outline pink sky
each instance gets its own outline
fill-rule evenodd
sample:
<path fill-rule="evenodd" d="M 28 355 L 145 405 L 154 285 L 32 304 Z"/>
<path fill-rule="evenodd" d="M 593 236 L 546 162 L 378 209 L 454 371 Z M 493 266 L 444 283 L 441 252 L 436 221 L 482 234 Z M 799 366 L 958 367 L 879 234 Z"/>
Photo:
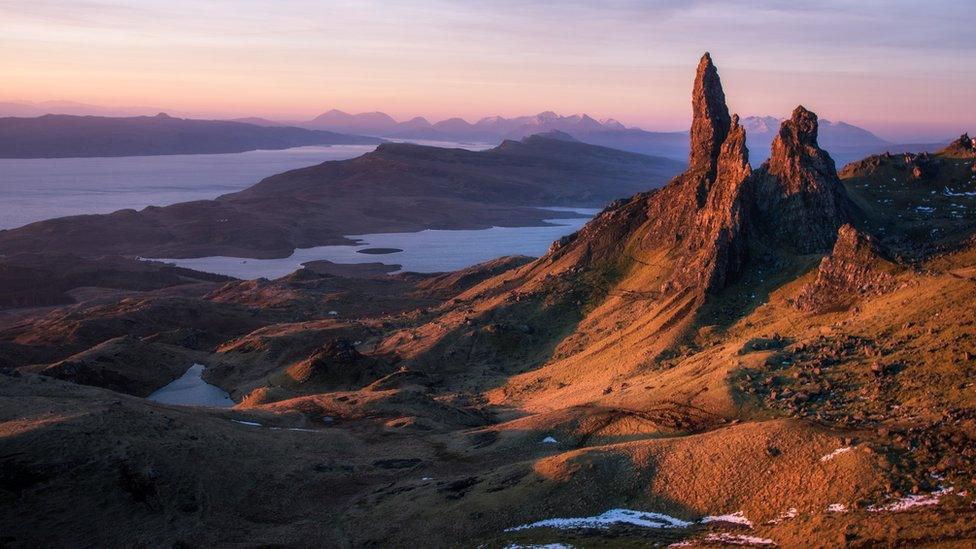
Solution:
<path fill-rule="evenodd" d="M 289 0 L 278 2 L 251 0 L 190 1 L 0 0 L 0 73 L 5 74 L 0 100 L 70 100 L 110 106 L 147 105 L 200 116 L 257 116 L 304 120 L 332 107 L 352 112 L 381 110 L 403 120 L 420 114 L 434 120 L 457 116 L 472 120 L 489 115 L 514 116 L 552 110 L 565 114 L 584 112 L 655 130 L 685 129 L 690 116 L 689 93 L 695 65 L 703 50 L 711 51 L 723 78 L 731 108 L 744 115 L 787 115 L 800 102 L 825 118 L 861 125 L 891 140 L 944 138 L 976 129 L 976 43 L 970 35 L 976 4 L 966 1 L 823 1 L 797 8 L 793 2 L 739 0 L 713 1 L 499 1 L 480 3 L 410 0 L 398 2 Z"/>

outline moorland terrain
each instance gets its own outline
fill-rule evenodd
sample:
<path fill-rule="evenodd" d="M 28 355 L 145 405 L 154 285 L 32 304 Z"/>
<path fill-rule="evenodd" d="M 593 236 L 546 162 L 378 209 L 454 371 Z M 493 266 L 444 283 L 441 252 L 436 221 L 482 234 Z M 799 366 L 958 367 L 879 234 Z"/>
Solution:
<path fill-rule="evenodd" d="M 556 242 L 542 258 L 507 257 L 453 273 L 349 275 L 308 267 L 276 280 L 230 280 L 147 264 L 139 286 L 61 284 L 73 303 L 7 311 L 0 325 L 0 544 L 19 546 L 526 546 L 554 543 L 576 546 L 970 546 L 976 538 L 976 240 L 976 151 L 968 134 L 936 153 L 874 155 L 840 168 L 818 142 L 819 118 L 801 105 L 779 126 L 767 161 L 753 167 L 742 121 L 729 111 L 717 69 L 706 53 L 695 72 L 689 166 L 664 186 L 614 201 L 581 230 Z M 563 140 L 528 138 L 482 154 L 384 145 L 372 156 L 290 172 L 186 214 L 187 224 L 266 208 L 262 192 L 326 176 L 342 183 L 341 172 L 362 162 L 466 182 L 467 178 L 443 166 L 459 158 L 472 165 L 510 166 L 526 148 L 566 146 Z M 46 222 L 0 233 L 0 251 L 66 253 L 137 253 L 109 239 L 105 223 L 133 232 L 174 214 L 144 211 Z M 205 365 L 204 379 L 228 392 L 236 404 L 230 409 L 172 406 L 144 399 L 196 363 Z M 247 233 L 232 245 L 283 254 L 317 226 L 315 218 L 297 218 L 292 236 L 256 246 Z M 596 169 L 570 192 L 594 192 L 602 178 Z M 607 158 L 605 178 L 623 177 L 615 158 Z M 624 174 L 637 174 L 648 161 L 635 158 Z M 112 268 L 133 271 L 123 256 Z"/>

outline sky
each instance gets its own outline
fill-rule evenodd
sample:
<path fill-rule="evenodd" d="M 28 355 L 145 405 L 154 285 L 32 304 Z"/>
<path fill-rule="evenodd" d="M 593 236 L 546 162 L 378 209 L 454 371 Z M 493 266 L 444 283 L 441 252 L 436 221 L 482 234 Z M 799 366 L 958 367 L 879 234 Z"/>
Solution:
<path fill-rule="evenodd" d="M 827 118 L 864 126 L 891 141 L 945 138 L 976 129 L 976 39 L 973 35 L 976 5 L 972 0 L 881 1 L 629 0 L 494 0 L 464 1 L 420 0 L 165 0 L 0 0 L 0 100 L 69 100 L 116 107 L 140 105 L 206 117 L 260 116 L 288 120 L 307 119 L 333 107 L 349 112 L 384 111 L 401 120 L 422 115 L 434 120 L 457 116 L 473 121 L 488 115 L 516 116 L 550 110 L 563 114 L 584 113 L 654 130 L 687 129 L 694 69 L 703 51 L 710 51 L 722 77 L 730 109 L 743 115 L 785 116 L 799 103 Z"/>

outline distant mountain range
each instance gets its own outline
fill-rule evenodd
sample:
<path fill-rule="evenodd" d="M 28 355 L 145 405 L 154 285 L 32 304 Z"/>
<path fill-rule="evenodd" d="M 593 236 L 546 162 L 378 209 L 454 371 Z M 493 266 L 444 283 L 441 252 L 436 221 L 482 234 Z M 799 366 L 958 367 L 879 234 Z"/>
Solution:
<path fill-rule="evenodd" d="M 81 116 L 102 116 L 119 117 L 142 116 L 150 115 L 160 112 L 167 112 L 174 115 L 183 116 L 183 114 L 169 109 L 147 106 L 110 107 L 70 101 L 59 100 L 38 102 L 26 101 L 0 101 L 0 117 L 37 117 L 49 114 L 59 114 Z"/>
<path fill-rule="evenodd" d="M 473 123 L 457 117 L 433 123 L 420 116 L 401 123 L 383 112 L 352 114 L 333 109 L 309 121 L 288 123 L 299 127 L 408 140 L 499 142 L 504 139 L 520 139 L 528 135 L 553 131 L 564 132 L 583 142 L 634 152 L 656 155 L 684 161 L 689 156 L 688 131 L 657 132 L 626 126 L 613 119 L 596 119 L 586 114 L 562 116 L 550 111 L 531 116 L 508 118 L 497 116 L 483 118 Z M 847 123 L 820 120 L 820 141 L 839 165 L 889 149 L 896 153 L 904 150 L 935 151 L 946 143 L 903 145 L 887 142 L 867 130 Z M 751 116 L 742 119 L 750 149 L 754 150 L 753 160 L 757 165 L 766 159 L 770 146 L 784 119 L 771 116 Z M 271 121 L 263 120 L 255 123 L 276 124 Z"/>
<path fill-rule="evenodd" d="M 529 135 L 559 130 L 585 143 L 686 161 L 689 152 L 687 131 L 659 132 L 627 126 L 613 119 L 597 119 L 586 114 L 564 116 L 548 111 L 534 115 L 509 118 L 498 116 L 485 117 L 472 123 L 458 117 L 434 122 L 420 116 L 401 122 L 382 112 L 351 114 L 334 108 L 310 120 L 300 121 L 281 121 L 258 117 L 239 118 L 228 121 L 266 128 L 290 128 L 289 135 L 297 136 L 296 129 L 410 141 L 475 142 L 496 144 L 506 139 L 520 139 Z M 847 123 L 820 120 L 820 142 L 840 166 L 868 155 L 884 152 L 934 152 L 949 142 L 900 144 L 888 142 L 865 129 Z M 129 116 L 159 111 L 146 107 L 109 108 L 67 101 L 37 102 L 0 102 L 0 116 L 32 117 L 50 113 L 92 116 Z M 754 165 L 765 160 L 772 142 L 783 119 L 772 116 L 751 116 L 742 119 Z M 284 148 L 278 145 L 261 148 Z"/>
<path fill-rule="evenodd" d="M 580 115 L 562 116 L 550 111 L 543 112 L 533 116 L 523 116 L 508 118 L 498 116 L 486 117 L 472 123 L 460 118 L 451 118 L 433 123 L 422 117 L 416 117 L 403 123 L 382 112 L 351 114 L 333 109 L 307 122 L 294 122 L 290 124 L 302 127 L 396 138 L 442 140 L 446 141 L 473 140 L 493 142 L 503 139 L 520 139 L 526 136 L 553 130 L 581 134 L 594 132 L 627 130 L 624 125 L 613 119 L 597 120 L 585 114 Z"/>
<path fill-rule="evenodd" d="M 158 115 L 120 118 L 96 116 L 51 115 L 29 118 L 8 117 L 0 119 L 0 158 L 110 157 L 115 156 L 234 153 L 260 149 L 282 149 L 310 145 L 357 144 L 377 144 L 383 141 L 379 138 L 347 135 L 329 131 L 290 127 L 270 127 L 240 122 L 175 118 L 162 113 Z"/>

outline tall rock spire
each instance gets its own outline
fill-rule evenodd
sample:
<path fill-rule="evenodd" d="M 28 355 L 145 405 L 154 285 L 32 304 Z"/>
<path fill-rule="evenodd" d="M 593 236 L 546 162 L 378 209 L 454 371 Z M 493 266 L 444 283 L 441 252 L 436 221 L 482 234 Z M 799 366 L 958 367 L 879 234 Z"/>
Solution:
<path fill-rule="evenodd" d="M 692 97 L 693 119 L 691 129 L 691 147 L 689 159 L 690 170 L 702 170 L 709 174 L 713 173 L 721 147 L 729 131 L 731 122 L 730 114 L 725 102 L 725 96 L 717 70 L 712 61 L 710 55 L 707 51 L 702 57 L 698 66 Z"/>

